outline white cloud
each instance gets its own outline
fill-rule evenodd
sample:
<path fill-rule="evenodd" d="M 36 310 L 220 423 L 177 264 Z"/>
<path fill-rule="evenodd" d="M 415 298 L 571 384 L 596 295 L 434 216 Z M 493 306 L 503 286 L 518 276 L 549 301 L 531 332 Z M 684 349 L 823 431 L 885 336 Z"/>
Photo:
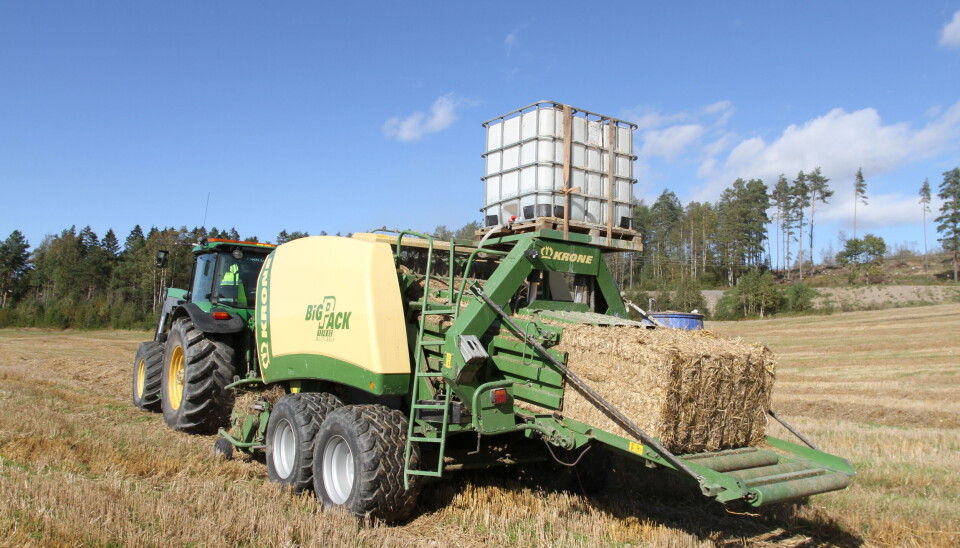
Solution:
<path fill-rule="evenodd" d="M 436 99 L 430 108 L 429 113 L 419 111 L 404 117 L 397 116 L 386 120 L 382 128 L 385 137 L 403 142 L 409 142 L 416 141 L 428 134 L 439 132 L 451 126 L 456 120 L 456 110 L 464 101 L 456 97 L 454 93 L 449 93 Z"/>
<path fill-rule="evenodd" d="M 734 111 L 732 102 L 723 100 L 691 110 L 685 110 L 673 113 L 663 113 L 649 107 L 642 106 L 626 110 L 620 117 L 635 123 L 640 131 L 659 128 L 671 124 L 676 124 L 686 122 L 696 122 L 713 126 L 720 126 L 725 125 Z"/>
<path fill-rule="evenodd" d="M 511 56 L 518 44 L 518 34 L 521 29 L 517 28 L 512 31 L 505 37 L 504 42 L 504 46 L 507 57 Z"/>
<path fill-rule="evenodd" d="M 907 123 L 884 124 L 876 110 L 868 108 L 852 112 L 835 109 L 824 115 L 801 124 L 788 126 L 777 139 L 769 143 L 758 137 L 743 139 L 732 148 L 726 158 L 722 158 L 722 152 L 704 159 L 697 174 L 707 179 L 707 183 L 694 198 L 700 200 L 717 198 L 722 190 L 737 178 L 761 178 L 770 183 L 781 173 L 791 175 L 820 166 L 825 174 L 831 177 L 851 176 L 863 165 L 865 173 L 882 174 L 915 160 L 932 157 L 957 144 L 960 133 L 960 101 L 935 118 L 922 128 L 914 129 Z"/>
<path fill-rule="evenodd" d="M 954 13 L 952 20 L 946 24 L 941 31 L 939 44 L 944 47 L 953 48 L 960 48 L 960 10 Z"/>
<path fill-rule="evenodd" d="M 519 37 L 520 33 L 535 22 L 537 22 L 535 18 L 515 28 L 506 35 L 503 42 L 506 56 L 509 57 L 516 51 L 520 44 Z"/>
<path fill-rule="evenodd" d="M 898 192 L 875 194 L 870 194 L 868 179 L 868 204 L 857 203 L 857 231 L 860 236 L 866 231 L 893 226 L 916 225 L 921 221 L 922 212 L 916 195 L 907 195 Z M 836 193 L 828 205 L 817 207 L 817 221 L 826 223 L 835 222 L 845 226 L 852 226 L 854 208 L 853 203 L 853 176 L 846 181 L 830 181 Z M 942 202 L 935 197 L 931 204 L 931 213 L 927 213 L 927 222 L 931 221 Z"/>
<path fill-rule="evenodd" d="M 714 141 L 707 147 L 709 151 L 719 142 L 723 142 L 726 138 L 722 130 L 729 120 L 734 110 L 731 101 L 719 101 L 695 109 L 669 113 L 665 113 L 646 107 L 640 107 L 628 110 L 621 117 L 636 124 L 640 133 L 639 139 L 641 143 L 639 157 L 648 159 L 658 157 L 673 162 L 686 151 L 694 148 L 705 138 L 710 137 Z"/>
<path fill-rule="evenodd" d="M 724 101 L 719 101 L 710 105 L 704 106 L 700 110 L 703 114 L 710 115 L 717 115 L 718 117 L 714 125 L 721 126 L 726 125 L 730 118 L 734 112 L 734 108 L 731 102 L 726 100 Z"/>
<path fill-rule="evenodd" d="M 650 130 L 644 133 L 640 156 L 647 157 L 658 156 L 672 161 L 686 149 L 699 141 L 706 131 L 704 127 L 698 124 L 688 124 L 671 126 L 662 130 Z"/>

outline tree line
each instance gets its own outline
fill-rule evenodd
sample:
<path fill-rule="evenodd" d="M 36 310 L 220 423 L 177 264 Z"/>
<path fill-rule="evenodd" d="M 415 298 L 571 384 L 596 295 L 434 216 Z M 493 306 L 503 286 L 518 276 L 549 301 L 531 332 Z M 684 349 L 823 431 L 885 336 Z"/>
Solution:
<path fill-rule="evenodd" d="M 626 286 L 634 285 L 634 278 L 643 289 L 654 289 L 692 278 L 702 287 L 736 286 L 742 276 L 757 269 L 780 271 L 787 280 L 802 281 L 814 263 L 816 216 L 818 206 L 827 205 L 836 192 L 819 166 L 809 171 L 800 171 L 792 180 L 781 174 L 771 190 L 761 179 L 738 179 L 722 193 L 716 203 L 691 201 L 684 206 L 668 188 L 650 205 L 641 201 L 634 209 L 634 225 L 644 236 L 644 251 L 636 256 L 627 255 Z M 881 259 L 888 249 L 883 239 L 872 234 L 857 235 L 857 205 L 868 204 L 867 185 L 861 168 L 857 170 L 850 187 L 854 195 L 853 238 L 844 239 L 841 250 L 831 258 L 842 264 L 863 265 Z M 946 172 L 937 194 L 944 202 L 935 221 L 943 249 L 956 255 L 960 246 L 960 215 L 957 210 L 960 193 L 960 167 Z M 929 181 L 925 180 L 920 189 L 920 206 L 926 231 L 926 213 L 930 212 L 931 192 Z"/>
<path fill-rule="evenodd" d="M 74 225 L 55 235 L 48 235 L 32 252 L 27 240 L 19 230 L 14 230 L 0 245 L 0 325 L 90 328 L 96 327 L 137 328 L 150 326 L 155 320 L 164 287 L 186 287 L 189 283 L 193 261 L 192 247 L 204 237 L 260 242 L 257 236 L 241 237 L 235 228 L 223 229 L 153 227 L 146 232 L 137 224 L 121 243 L 112 228 L 100 238 L 88 225 L 78 231 Z M 274 241 L 281 243 L 310 235 L 306 232 L 282 230 Z M 168 268 L 155 268 L 156 252 L 161 249 L 169 250 Z"/>
<path fill-rule="evenodd" d="M 684 310 L 702 307 L 701 288 L 730 287 L 737 289 L 723 305 L 734 315 L 741 309 L 744 315 L 767 314 L 794 301 L 801 311 L 811 297 L 802 287 L 793 296 L 777 292 L 770 270 L 781 270 L 787 279 L 803 280 L 805 263 L 812 266 L 817 204 L 826 204 L 835 193 L 819 167 L 788 180 L 783 174 L 771 190 L 761 179 L 736 179 L 714 203 L 693 201 L 683 205 L 674 192 L 665 189 L 651 205 L 641 201 L 633 209 L 634 228 L 644 236 L 642 252 L 609 254 L 608 263 L 619 285 L 642 304 L 652 290 L 661 295 L 660 307 Z M 164 286 L 186 287 L 193 263 L 192 246 L 203 237 L 259 241 L 255 235 L 241 238 L 236 229 L 151 227 L 146 233 L 137 224 L 122 242 L 111 228 L 101 238 L 89 227 L 72 227 L 45 238 L 34 250 L 21 232 L 15 229 L 0 245 L 0 326 L 93 327 L 133 328 L 148 327 L 154 322 Z M 955 282 L 960 258 L 960 167 L 945 172 L 937 195 L 944 201 L 935 220 L 943 249 L 953 254 Z M 840 263 L 857 265 L 872 264 L 887 251 L 883 240 L 869 233 L 860 238 L 855 235 L 836 256 Z M 473 240 L 481 225 L 473 221 L 455 229 L 440 224 L 432 232 L 435 238 Z M 866 184 L 860 169 L 852 180 L 856 203 L 867 203 Z M 931 188 L 925 180 L 919 192 L 923 215 L 930 211 Z M 282 230 L 273 241 L 278 244 L 310 235 L 306 232 Z M 170 250 L 168 269 L 155 269 L 154 258 L 158 249 Z"/>

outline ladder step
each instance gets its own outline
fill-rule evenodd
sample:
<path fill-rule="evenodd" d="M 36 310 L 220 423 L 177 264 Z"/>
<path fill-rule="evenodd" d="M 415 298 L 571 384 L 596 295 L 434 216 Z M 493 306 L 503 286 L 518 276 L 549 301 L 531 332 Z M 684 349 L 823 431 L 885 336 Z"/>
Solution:
<path fill-rule="evenodd" d="M 408 438 L 410 442 L 427 443 L 442 443 L 444 438 L 438 438 L 422 437 L 415 436 Z"/>
<path fill-rule="evenodd" d="M 446 306 L 429 306 L 421 311 L 423 314 L 434 315 L 446 315 L 453 314 L 455 310 L 454 307 Z"/>
<path fill-rule="evenodd" d="M 428 341 L 420 341 L 420 345 L 423 346 L 440 346 L 444 344 L 446 342 L 443 340 L 432 340 Z"/>
<path fill-rule="evenodd" d="M 411 469 L 404 472 L 408 475 L 425 476 L 436 477 L 440 477 L 442 472 L 437 471 L 423 470 L 415 470 Z"/>
<path fill-rule="evenodd" d="M 416 377 L 421 378 L 436 378 L 444 376 L 439 372 L 431 372 L 419 371 L 416 373 Z"/>
<path fill-rule="evenodd" d="M 447 406 L 443 404 L 414 404 L 411 406 L 415 409 L 439 410 L 443 410 L 447 408 Z"/>
<path fill-rule="evenodd" d="M 441 304 L 439 303 L 429 302 L 425 304 L 422 300 L 410 302 L 408 306 L 412 309 L 420 310 L 425 313 L 442 314 L 451 314 L 456 308 L 450 305 Z"/>

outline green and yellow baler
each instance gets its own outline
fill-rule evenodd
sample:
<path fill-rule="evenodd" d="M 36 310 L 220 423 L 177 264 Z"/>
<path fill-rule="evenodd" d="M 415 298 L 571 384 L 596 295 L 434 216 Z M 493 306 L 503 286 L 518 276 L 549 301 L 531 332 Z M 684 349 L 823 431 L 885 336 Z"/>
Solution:
<path fill-rule="evenodd" d="M 358 516 L 394 522 L 411 516 L 422 482 L 454 471 L 543 461 L 574 465 L 580 479 L 602 477 L 610 468 L 604 456 L 615 452 L 628 462 L 677 474 L 718 502 L 760 506 L 845 488 L 855 472 L 846 460 L 820 451 L 798 433 L 800 444 L 772 438 L 705 451 L 672 451 L 593 385 L 578 376 L 562 346 L 578 326 L 596 326 L 615 338 L 648 329 L 666 329 L 655 321 L 632 321 L 605 258 L 609 253 L 639 251 L 641 237 L 631 229 L 632 124 L 551 102 L 540 102 L 487 122 L 484 227 L 475 240 L 442 242 L 414 232 L 356 234 L 349 238 L 324 236 L 297 239 L 272 249 L 225 241 L 197 252 L 218 270 L 189 292 L 170 289 L 155 341 L 142 345 L 134 365 L 134 404 L 152 410 L 162 405 L 171 426 L 188 432 L 221 426 L 215 448 L 221 454 L 265 452 L 268 478 L 295 491 L 314 491 L 324 505 L 344 508 Z M 257 259 L 257 291 L 246 277 L 243 304 L 237 292 L 219 294 L 233 253 Z M 563 402 L 584 397 L 605 423 L 567 412 Z M 649 364 L 619 361 L 617 367 L 642 368 Z M 223 413 L 235 401 L 229 422 Z"/>
<path fill-rule="evenodd" d="M 218 446 L 222 452 L 265 450 L 270 479 L 298 490 L 313 489 L 325 504 L 345 507 L 355 514 L 394 522 L 409 516 L 422 480 L 465 468 L 509 465 L 551 454 L 509 450 L 513 440 L 540 440 L 550 447 L 575 455 L 587 450 L 616 452 L 635 462 L 679 474 L 698 485 L 703 494 L 720 502 L 738 501 L 759 506 L 844 488 L 855 472 L 845 460 L 806 446 L 768 437 L 762 447 L 739 447 L 705 453 L 680 455 L 670 452 L 567 367 L 566 355 L 553 349 L 563 338 L 563 326 L 543 318 L 605 326 L 613 330 L 648 329 L 648 324 L 631 320 L 603 255 L 624 243 L 550 228 L 532 231 L 502 231 L 476 247 L 473 243 L 437 242 L 423 234 L 356 234 L 352 238 L 312 237 L 281 245 L 267 257 L 259 280 L 255 325 L 259 369 L 232 386 L 242 388 L 284 387 L 280 401 L 264 397 L 234 412 L 234 429 L 222 429 Z M 571 391 L 579 391 L 630 435 L 622 436 L 564 415 L 562 402 Z M 506 453 L 486 451 L 486 447 L 508 445 Z M 597 465 L 588 458 L 579 467 Z"/>

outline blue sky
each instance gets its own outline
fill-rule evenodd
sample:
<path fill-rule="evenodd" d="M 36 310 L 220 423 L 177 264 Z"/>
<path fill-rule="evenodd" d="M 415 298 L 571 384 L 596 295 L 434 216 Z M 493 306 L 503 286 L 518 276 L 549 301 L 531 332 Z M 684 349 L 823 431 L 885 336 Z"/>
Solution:
<path fill-rule="evenodd" d="M 397 2 L 0 2 L 0 238 L 19 228 L 34 246 L 65 227 L 90 225 L 101 237 L 111 226 L 122 240 L 133 226 L 201 226 L 208 192 L 211 196 L 205 224 L 271 240 L 281 229 L 331 233 L 368 230 L 380 226 L 426 229 L 442 224 L 457 227 L 481 217 L 484 121 L 545 98 L 638 123 L 635 197 L 651 202 L 667 187 L 682 199 L 714 201 L 736 177 L 760 177 L 772 186 L 778 174 L 822 167 L 837 195 L 818 213 L 817 244 L 835 243 L 838 231 L 852 232 L 853 177 L 861 165 L 868 184 L 869 205 L 858 210 L 858 232 L 873 231 L 893 243 L 922 241 L 917 191 L 926 176 L 936 189 L 944 172 L 960 163 L 960 0 L 912 2 Z"/>

